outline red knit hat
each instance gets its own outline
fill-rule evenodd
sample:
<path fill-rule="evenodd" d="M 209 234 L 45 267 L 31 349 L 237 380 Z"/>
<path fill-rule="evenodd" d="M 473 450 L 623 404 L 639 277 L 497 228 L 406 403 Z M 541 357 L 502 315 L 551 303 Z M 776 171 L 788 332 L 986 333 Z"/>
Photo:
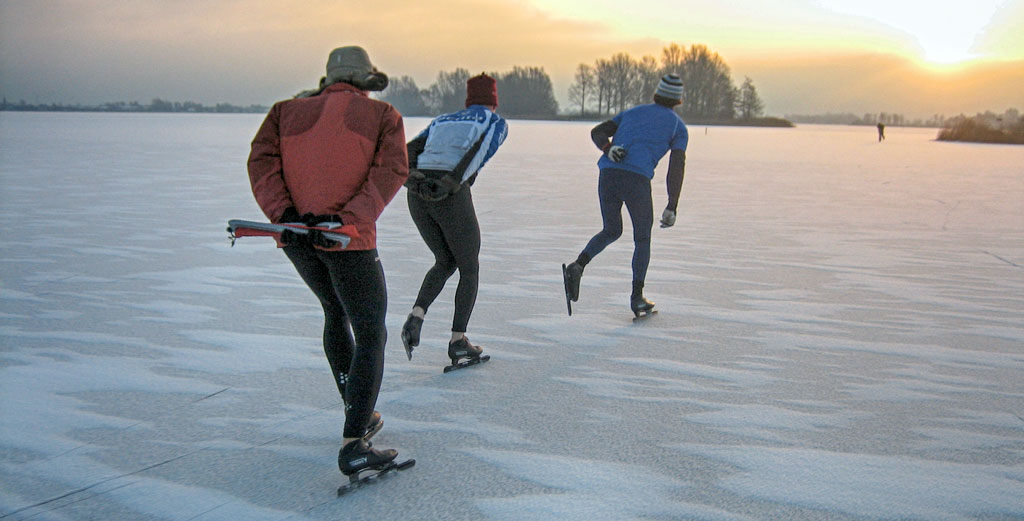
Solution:
<path fill-rule="evenodd" d="M 498 100 L 496 80 L 483 73 L 467 80 L 467 91 L 466 106 L 475 105 L 494 106 L 498 106 Z"/>

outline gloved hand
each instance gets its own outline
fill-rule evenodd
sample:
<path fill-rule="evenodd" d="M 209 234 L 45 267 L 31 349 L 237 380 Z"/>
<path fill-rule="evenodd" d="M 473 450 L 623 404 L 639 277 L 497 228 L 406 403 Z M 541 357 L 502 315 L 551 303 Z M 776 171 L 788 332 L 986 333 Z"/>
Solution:
<path fill-rule="evenodd" d="M 309 244 L 307 236 L 295 232 L 289 229 L 286 229 L 280 232 L 280 242 L 286 246 L 306 246 Z"/>
<path fill-rule="evenodd" d="M 324 236 L 322 231 L 317 229 L 309 229 L 304 237 L 308 244 L 319 248 L 329 249 L 337 245 L 337 241 L 328 238 Z M 340 216 L 327 214 L 317 215 L 310 213 L 302 215 L 302 221 L 306 226 L 315 227 L 323 223 L 334 223 L 343 224 Z"/>
<path fill-rule="evenodd" d="M 618 145 L 614 145 L 609 148 L 608 152 L 608 156 L 612 161 L 617 163 L 622 161 L 626 156 L 627 152 L 625 148 Z"/>
<path fill-rule="evenodd" d="M 303 222 L 301 217 L 294 206 L 289 206 L 284 212 L 277 222 L 280 223 L 292 223 Z"/>
<path fill-rule="evenodd" d="M 343 224 L 341 216 L 327 214 L 315 215 L 311 213 L 308 213 L 302 216 L 302 221 L 308 226 L 313 227 L 325 222 L 329 222 Z"/>
<path fill-rule="evenodd" d="M 663 212 L 662 217 L 660 223 L 660 228 L 666 228 L 670 227 L 674 225 L 676 221 L 676 212 L 666 208 Z"/>
<path fill-rule="evenodd" d="M 407 181 L 405 184 L 407 187 L 416 182 L 422 181 L 426 179 L 425 174 L 419 170 L 415 168 L 410 168 Z"/>
<path fill-rule="evenodd" d="M 310 229 L 305 237 L 311 245 L 322 248 L 329 249 L 338 244 L 338 242 L 332 239 L 330 239 L 324 236 L 322 231 L 317 229 Z"/>

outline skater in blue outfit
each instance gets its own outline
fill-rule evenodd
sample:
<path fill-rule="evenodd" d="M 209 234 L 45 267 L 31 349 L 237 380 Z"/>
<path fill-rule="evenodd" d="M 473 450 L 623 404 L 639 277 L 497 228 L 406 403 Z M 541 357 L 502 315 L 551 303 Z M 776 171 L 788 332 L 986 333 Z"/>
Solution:
<path fill-rule="evenodd" d="M 634 254 L 632 260 L 632 289 L 630 307 L 636 317 L 653 313 L 654 303 L 644 297 L 643 290 L 650 258 L 651 230 L 654 222 L 651 183 L 657 163 L 670 151 L 667 179 L 668 203 L 661 215 L 661 228 L 673 227 L 684 175 L 688 131 L 684 122 L 673 109 L 682 101 L 683 83 L 676 74 L 666 74 L 661 78 L 652 103 L 638 106 L 624 111 L 594 127 L 591 132 L 592 141 L 603 153 L 598 162 L 600 172 L 598 193 L 603 223 L 603 229 L 594 235 L 575 261 L 563 267 L 567 305 L 571 316 L 571 301 L 578 301 L 581 279 L 585 266 L 606 247 L 620 237 L 623 229 L 622 208 L 624 203 L 633 225 Z"/>
<path fill-rule="evenodd" d="M 467 81 L 466 109 L 439 116 L 423 131 L 407 145 L 410 173 L 407 183 L 409 212 L 422 238 L 435 257 L 435 263 L 426 273 L 413 308 L 402 329 L 401 337 L 409 359 L 420 340 L 420 330 L 427 310 L 442 290 L 447 280 L 458 270 L 459 280 L 455 295 L 455 307 L 448 353 L 453 363 L 449 369 L 485 360 L 480 347 L 472 344 L 465 335 L 474 306 L 478 288 L 479 255 L 481 241 L 480 230 L 472 199 L 471 188 L 480 170 L 505 140 L 508 130 L 505 120 L 495 112 L 498 102 L 496 79 L 481 73 Z"/>

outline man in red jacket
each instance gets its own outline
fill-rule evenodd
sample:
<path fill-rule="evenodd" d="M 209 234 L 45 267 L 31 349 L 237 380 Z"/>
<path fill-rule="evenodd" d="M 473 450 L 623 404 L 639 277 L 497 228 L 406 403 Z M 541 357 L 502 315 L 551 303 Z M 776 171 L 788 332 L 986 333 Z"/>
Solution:
<path fill-rule="evenodd" d="M 322 305 L 325 314 L 324 349 L 346 407 L 343 445 L 339 455 L 339 469 L 346 475 L 356 477 L 361 470 L 384 467 L 397 456 L 396 450 L 376 450 L 366 441 L 381 427 L 380 415 L 374 409 L 381 382 L 386 335 L 385 320 L 387 297 L 384 274 L 376 248 L 376 219 L 409 177 L 403 118 L 391 105 L 369 98 L 368 91 L 384 90 L 388 77 L 373 67 L 365 50 L 353 45 L 331 51 L 321 88 L 274 105 L 253 140 L 248 168 L 252 189 L 260 208 L 272 222 L 338 222 L 356 230 L 347 249 L 315 232 L 306 237 L 285 231 L 280 240 L 285 253 Z"/>

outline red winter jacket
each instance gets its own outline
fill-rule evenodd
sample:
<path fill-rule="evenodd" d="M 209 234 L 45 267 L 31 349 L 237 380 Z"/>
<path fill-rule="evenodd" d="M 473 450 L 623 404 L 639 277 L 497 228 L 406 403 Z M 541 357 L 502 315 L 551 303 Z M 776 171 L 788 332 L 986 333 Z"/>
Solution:
<path fill-rule="evenodd" d="M 339 215 L 345 225 L 355 225 L 359 233 L 346 250 L 367 250 L 376 248 L 376 220 L 407 179 L 409 169 L 402 116 L 389 104 L 369 98 L 365 91 L 344 83 L 335 83 L 316 96 L 282 101 L 273 106 L 253 140 L 248 165 L 251 186 L 259 207 L 272 222 L 277 222 L 287 207 L 294 206 L 299 214 Z"/>

